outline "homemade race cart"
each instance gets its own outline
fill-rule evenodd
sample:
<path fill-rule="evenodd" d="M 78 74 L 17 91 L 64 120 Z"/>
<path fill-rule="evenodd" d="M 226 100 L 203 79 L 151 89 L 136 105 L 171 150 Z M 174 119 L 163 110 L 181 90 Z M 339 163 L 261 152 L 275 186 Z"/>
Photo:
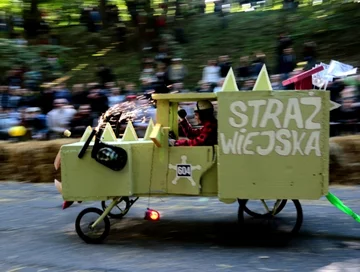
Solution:
<path fill-rule="evenodd" d="M 67 201 L 101 201 L 102 209 L 93 207 L 82 210 L 76 219 L 76 232 L 87 243 L 100 243 L 108 236 L 110 228 L 110 218 L 123 218 L 139 197 L 168 196 L 217 197 L 221 202 L 229 204 L 238 201 L 238 222 L 242 225 L 247 224 L 245 213 L 254 219 L 271 220 L 281 215 L 287 206 L 294 206 L 294 213 L 284 214 L 288 217 L 294 216 L 293 223 L 285 229 L 291 234 L 297 233 L 301 227 L 303 219 L 302 207 L 299 200 L 317 200 L 328 194 L 329 140 L 329 111 L 336 106 L 330 99 L 329 92 L 316 90 L 302 91 L 273 91 L 264 65 L 252 91 L 243 92 L 238 90 L 232 69 L 225 80 L 222 91 L 215 93 L 154 94 L 152 98 L 156 101 L 156 123 L 150 121 L 144 137 L 139 140 L 130 121 L 121 139 L 117 137 L 110 125 L 106 124 L 103 129 L 88 128 L 79 142 L 61 146 L 61 178 L 63 199 Z M 217 107 L 218 131 L 218 145 L 189 147 L 183 146 L 170 147 L 168 143 L 169 135 L 178 138 L 178 118 L 179 102 L 195 102 L 200 100 L 211 100 Z M 159 213 L 148 208 L 145 215 L 146 219 L 159 220 Z M 256 200 L 264 208 L 263 212 L 256 211 L 250 204 Z M 85 217 L 91 213 L 97 215 L 96 219 L 85 222 Z M 104 226 L 98 230 L 99 224 Z"/>

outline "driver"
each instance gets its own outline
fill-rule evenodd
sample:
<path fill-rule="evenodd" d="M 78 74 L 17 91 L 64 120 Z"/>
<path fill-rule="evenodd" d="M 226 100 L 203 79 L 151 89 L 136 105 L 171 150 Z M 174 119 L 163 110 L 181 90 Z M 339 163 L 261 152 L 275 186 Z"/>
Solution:
<path fill-rule="evenodd" d="M 196 105 L 195 114 L 195 120 L 203 127 L 199 129 L 194 129 L 185 117 L 186 117 L 187 113 L 184 109 L 179 110 L 178 113 L 180 120 L 179 125 L 185 135 L 189 139 L 178 139 L 180 140 L 169 139 L 169 146 L 212 146 L 217 144 L 217 120 L 214 115 L 214 109 L 213 105 L 210 101 L 206 100 L 204 101 L 198 101 Z"/>

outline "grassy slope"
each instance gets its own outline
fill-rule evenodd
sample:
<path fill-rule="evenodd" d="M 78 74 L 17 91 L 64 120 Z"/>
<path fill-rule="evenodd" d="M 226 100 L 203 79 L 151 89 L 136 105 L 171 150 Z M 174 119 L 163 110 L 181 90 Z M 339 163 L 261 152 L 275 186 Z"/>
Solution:
<path fill-rule="evenodd" d="M 291 34 L 295 42 L 295 49 L 298 55 L 298 61 L 302 61 L 301 56 L 302 44 L 307 41 L 315 41 L 318 45 L 319 60 L 326 62 L 334 59 L 358 66 L 360 54 L 358 50 L 360 43 L 358 32 L 358 26 L 360 22 L 360 10 L 358 4 L 347 4 L 336 8 L 327 6 L 308 7 L 300 9 L 295 13 L 291 13 L 280 10 L 275 11 L 240 13 L 233 13 L 228 18 L 229 27 L 221 30 L 220 23 L 220 18 L 213 14 L 208 14 L 192 18 L 183 23 L 186 35 L 190 42 L 182 46 L 183 57 L 190 74 L 186 80 L 187 86 L 194 86 L 201 77 L 202 67 L 209 58 L 215 58 L 220 55 L 227 54 L 231 56 L 235 67 L 240 56 L 248 55 L 257 50 L 262 51 L 266 54 L 269 70 L 273 68 L 277 34 L 286 26 L 286 30 Z M 96 81 L 94 76 L 96 63 L 102 62 L 112 66 L 119 80 L 132 81 L 137 81 L 140 71 L 139 54 L 134 52 L 119 53 L 113 50 L 109 52 L 103 57 L 90 57 L 89 54 L 95 50 L 90 48 L 88 53 L 82 48 L 81 52 L 74 56 L 72 64 L 83 63 L 89 63 L 88 68 L 76 72 L 69 83 Z"/>

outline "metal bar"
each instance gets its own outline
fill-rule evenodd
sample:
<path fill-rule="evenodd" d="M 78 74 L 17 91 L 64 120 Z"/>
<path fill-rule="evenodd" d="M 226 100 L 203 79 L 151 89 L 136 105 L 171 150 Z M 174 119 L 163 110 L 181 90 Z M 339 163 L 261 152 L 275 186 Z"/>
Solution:
<path fill-rule="evenodd" d="M 267 212 L 270 213 L 270 211 L 265 201 L 262 199 L 261 201 L 263 204 Z"/>
<path fill-rule="evenodd" d="M 278 208 L 280 203 L 282 202 L 280 201 L 283 201 L 278 199 L 274 205 L 274 209 L 273 210 L 272 215 L 276 215 L 275 214 Z"/>
<path fill-rule="evenodd" d="M 118 203 L 120 198 L 117 198 L 113 200 L 110 204 L 104 211 L 102 214 L 91 226 L 92 229 L 96 227 L 95 226 L 105 218 L 109 213 L 117 204 Z"/>
<path fill-rule="evenodd" d="M 84 155 L 86 151 L 89 146 L 90 143 L 92 139 L 95 135 L 96 134 L 96 130 L 94 129 L 93 129 L 90 135 L 83 146 L 78 155 L 78 158 L 82 158 Z"/>

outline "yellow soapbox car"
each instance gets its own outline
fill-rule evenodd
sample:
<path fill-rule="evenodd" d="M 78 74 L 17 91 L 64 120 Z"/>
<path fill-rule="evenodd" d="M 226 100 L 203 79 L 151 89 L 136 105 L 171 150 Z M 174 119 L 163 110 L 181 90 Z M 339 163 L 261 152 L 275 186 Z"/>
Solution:
<path fill-rule="evenodd" d="M 229 73 L 220 92 L 214 93 L 155 94 L 151 96 L 156 102 L 156 120 L 150 121 L 144 137 L 138 138 L 130 121 L 122 137 L 117 137 L 110 125 L 106 123 L 103 129 L 88 128 L 79 142 L 61 146 L 61 182 L 63 199 L 67 201 L 102 201 L 102 209 L 94 208 L 85 208 L 76 218 L 76 232 L 87 243 L 100 243 L 108 236 L 110 228 L 110 218 L 122 218 L 139 197 L 159 196 L 216 197 L 222 202 L 227 204 L 239 202 L 238 221 L 241 226 L 247 224 L 246 215 L 250 215 L 253 219 L 270 220 L 279 216 L 284 208 L 293 205 L 294 213 L 285 214 L 289 217 L 294 216 L 294 220 L 286 230 L 291 234 L 297 233 L 302 225 L 303 215 L 299 200 L 317 200 L 328 193 L 329 137 L 329 112 L 332 106 L 329 92 L 313 90 L 303 91 L 273 91 L 264 65 L 252 91 L 238 91 L 232 69 Z M 218 134 L 218 146 L 168 146 L 169 131 L 179 138 L 178 123 L 179 102 L 195 102 L 200 100 L 211 100 L 217 105 Z M 263 212 L 256 211 L 249 205 L 255 201 L 265 208 Z M 99 215 L 95 221 L 85 222 L 84 216 L 90 213 Z M 155 220 L 160 216 L 156 211 L 147 210 L 148 218 Z M 105 226 L 100 230 L 96 230 L 100 222 Z M 273 199 L 273 205 L 268 204 Z"/>

